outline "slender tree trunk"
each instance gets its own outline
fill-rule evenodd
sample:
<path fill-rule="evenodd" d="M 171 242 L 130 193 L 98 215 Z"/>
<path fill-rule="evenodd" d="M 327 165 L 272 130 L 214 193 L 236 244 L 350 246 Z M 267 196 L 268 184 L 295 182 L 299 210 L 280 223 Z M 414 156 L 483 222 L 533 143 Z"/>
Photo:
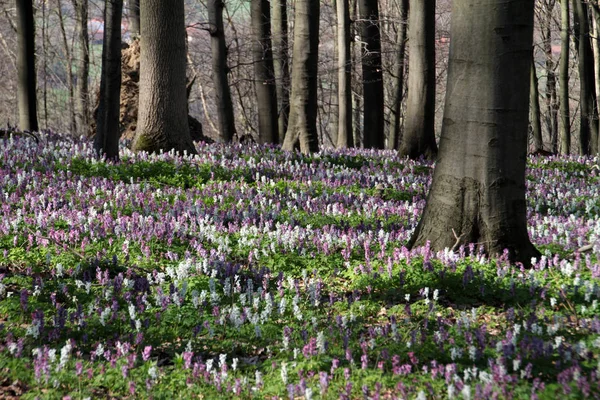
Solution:
<path fill-rule="evenodd" d="M 208 0 L 208 14 L 210 27 L 212 58 L 213 81 L 215 88 L 219 136 L 223 142 L 231 142 L 236 132 L 231 93 L 228 80 L 227 49 L 225 39 L 223 20 L 223 12 L 224 4 L 222 0 Z"/>
<path fill-rule="evenodd" d="M 408 21 L 409 0 L 399 0 L 400 12 L 400 25 L 397 32 L 397 53 L 395 65 L 394 82 L 393 91 L 391 120 L 391 130 L 388 145 L 388 149 L 399 149 L 401 129 L 402 116 L 401 112 L 402 106 L 404 87 L 405 69 L 405 59 Z"/>
<path fill-rule="evenodd" d="M 84 136 L 88 134 L 90 125 L 89 118 L 89 87 L 88 83 L 89 77 L 89 51 L 88 20 L 88 0 L 73 0 L 72 2 L 75 10 L 77 23 L 76 30 L 79 45 L 78 48 L 76 62 L 76 76 L 77 84 L 75 88 L 75 101 L 77 132 L 78 136 Z"/>
<path fill-rule="evenodd" d="M 179 153 L 197 154 L 189 130 L 186 79 L 185 13 L 183 0 L 144 0 L 140 5 L 141 44 L 139 114 L 136 136 L 133 145 L 134 151 L 146 151 L 152 153 L 174 150 Z"/>
<path fill-rule="evenodd" d="M 598 3 L 590 3 L 592 10 L 593 33 L 592 38 L 593 36 L 592 42 L 593 46 L 594 60 L 595 84 L 596 104 L 596 112 L 598 112 L 598 104 L 600 101 L 600 9 Z M 598 137 L 600 142 L 600 125 L 598 128 L 599 130 L 595 133 Z"/>
<path fill-rule="evenodd" d="M 435 48 L 435 0 L 419 0 L 410 5 L 408 34 L 410 47 L 407 107 L 407 113 L 404 132 L 400 149 L 400 155 L 416 159 L 420 157 L 425 157 L 429 159 L 434 159 L 437 153 L 437 147 L 435 139 L 435 97 L 436 93 Z"/>
<path fill-rule="evenodd" d="M 36 80 L 35 57 L 35 31 L 33 5 L 33 0 L 16 0 L 17 18 L 17 30 L 18 52 L 17 60 L 18 80 L 17 86 L 19 117 L 19 128 L 23 130 L 34 131 L 38 131 L 37 108 L 36 90 L 37 90 Z"/>
<path fill-rule="evenodd" d="M 569 92 L 569 68 L 570 50 L 569 46 L 570 14 L 569 0 L 561 0 L 561 48 L 559 81 L 560 101 L 560 118 L 561 154 L 570 154 L 571 142 L 570 119 Z"/>
<path fill-rule="evenodd" d="M 42 103 L 43 110 L 44 128 L 48 130 L 48 104 L 47 100 L 48 88 L 48 45 L 47 22 L 47 6 L 46 2 L 42 2 L 41 8 L 42 12 L 42 26 L 41 31 L 42 41 L 42 51 L 43 59 L 42 64 L 43 78 L 42 99 L 43 105 Z"/>
<path fill-rule="evenodd" d="M 530 118 L 532 130 L 534 146 L 534 153 L 543 149 L 543 143 L 541 123 L 541 116 L 539 99 L 538 78 L 534 58 L 532 58 L 530 78 Z"/>
<path fill-rule="evenodd" d="M 357 41 L 359 28 L 358 23 L 351 23 L 351 37 L 352 43 L 351 48 L 351 56 L 352 60 L 351 73 L 354 77 L 351 83 L 352 88 L 353 120 L 353 135 L 355 147 L 364 147 L 364 120 L 362 112 L 363 110 L 363 98 L 362 69 L 361 60 L 364 46 L 359 39 Z M 359 19 L 358 12 L 358 0 L 350 0 L 350 11 L 351 21 L 356 21 Z"/>
<path fill-rule="evenodd" d="M 358 0 L 358 6 L 361 23 L 361 39 L 363 47 L 362 67 L 363 75 L 364 122 L 363 141 L 364 148 L 372 148 L 383 149 L 385 145 L 384 122 L 384 101 L 383 78 L 381 56 L 381 38 L 380 34 L 378 0 Z"/>
<path fill-rule="evenodd" d="M 338 57 L 337 61 L 338 71 L 338 121 L 337 148 L 354 147 L 352 127 L 352 100 L 351 77 L 351 59 L 350 26 L 349 0 L 336 0 L 337 27 L 337 43 Z"/>
<path fill-rule="evenodd" d="M 123 4 L 123 0 L 106 0 L 105 5 L 104 18 L 105 24 L 103 37 L 102 68 L 99 103 L 96 121 L 97 128 L 94 143 L 95 150 L 99 156 L 112 160 L 119 159 L 120 117 L 121 62 L 121 20 Z"/>
<path fill-rule="evenodd" d="M 277 90 L 277 98 L 279 103 L 278 122 L 279 142 L 283 143 L 288 124 L 290 101 L 289 102 L 290 80 L 288 50 L 289 48 L 288 33 L 287 0 L 274 0 L 272 14 L 272 39 L 274 62 L 274 69 L 277 82 L 276 88 Z"/>
<path fill-rule="evenodd" d="M 580 149 L 580 154 L 585 155 L 596 154 L 598 151 L 598 127 L 595 90 L 595 79 L 593 65 L 593 55 L 589 35 L 589 22 L 587 5 L 581 0 L 574 0 L 574 6 L 573 14 L 574 20 L 574 35 L 578 58 L 580 89 L 580 102 L 581 118 L 579 135 Z"/>
<path fill-rule="evenodd" d="M 501 254 L 507 248 L 511 259 L 529 265 L 532 258 L 540 254 L 530 242 L 527 229 L 525 190 L 525 175 L 527 144 L 530 66 L 532 54 L 534 0 L 513 1 L 497 0 L 464 0 L 452 2 L 451 43 L 445 108 L 439 156 L 427 202 L 423 215 L 409 243 L 409 247 L 424 246 L 429 240 L 432 250 L 437 251 L 447 248 L 456 250 L 460 244 L 477 243 L 490 255 Z"/>
<path fill-rule="evenodd" d="M 75 135 L 77 131 L 77 127 L 75 111 L 75 99 L 73 77 L 73 61 L 72 52 L 68 42 L 62 10 L 63 7 L 62 0 L 57 0 L 57 11 L 59 19 L 59 25 L 61 33 L 62 42 L 66 58 L 66 76 L 68 96 L 68 112 L 70 124 L 69 130 L 72 135 Z"/>
<path fill-rule="evenodd" d="M 268 0 L 251 0 L 251 14 L 253 45 L 253 56 L 255 79 L 255 87 L 258 111 L 259 129 L 259 143 L 277 143 L 279 138 L 278 129 L 278 120 L 276 87 L 275 74 L 273 64 L 273 54 L 271 44 L 270 11 L 270 5 Z"/>
<path fill-rule="evenodd" d="M 132 37 L 134 38 L 140 36 L 140 0 L 129 0 L 129 16 L 130 24 L 129 29 Z"/>
<path fill-rule="evenodd" d="M 290 114 L 288 128 L 282 148 L 291 152 L 299 143 L 301 152 L 306 154 L 318 151 L 319 147 L 316 122 L 317 118 L 317 84 L 320 4 L 318 0 L 296 0 L 295 7 L 294 38 L 291 91 Z"/>
<path fill-rule="evenodd" d="M 550 140 L 551 152 L 555 155 L 558 151 L 558 138 L 559 126 L 558 121 L 559 107 L 557 93 L 557 81 L 555 69 L 556 65 L 553 58 L 552 46 L 553 40 L 553 31 L 552 27 L 553 17 L 553 13 L 555 5 L 555 0 L 546 0 L 547 7 L 544 13 L 542 31 L 544 34 L 544 45 L 543 47 L 545 56 L 547 80 L 546 85 L 546 94 L 545 98 L 546 102 L 548 127 L 548 133 Z"/>

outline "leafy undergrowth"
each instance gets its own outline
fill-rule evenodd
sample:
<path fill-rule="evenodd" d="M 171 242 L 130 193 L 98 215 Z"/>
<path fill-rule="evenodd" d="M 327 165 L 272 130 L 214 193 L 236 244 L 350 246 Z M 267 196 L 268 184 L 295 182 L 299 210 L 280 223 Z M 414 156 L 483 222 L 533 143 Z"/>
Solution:
<path fill-rule="evenodd" d="M 0 397 L 47 398 L 325 398 L 480 398 L 591 398 L 600 397 L 599 236 L 598 172 L 591 159 L 530 159 L 528 200 L 530 235 L 545 255 L 529 271 L 508 263 L 505 257 L 486 259 L 475 247 L 433 254 L 427 247 L 410 251 L 403 247 L 418 219 L 431 177 L 432 165 L 411 162 L 389 152 L 327 150 L 311 157 L 282 152 L 275 147 L 199 145 L 199 157 L 133 155 L 123 148 L 123 162 L 109 165 L 95 160 L 90 143 L 46 134 L 40 146 L 25 138 L 0 140 Z M 591 252 L 580 254 L 575 251 L 585 243 L 595 244 Z"/>

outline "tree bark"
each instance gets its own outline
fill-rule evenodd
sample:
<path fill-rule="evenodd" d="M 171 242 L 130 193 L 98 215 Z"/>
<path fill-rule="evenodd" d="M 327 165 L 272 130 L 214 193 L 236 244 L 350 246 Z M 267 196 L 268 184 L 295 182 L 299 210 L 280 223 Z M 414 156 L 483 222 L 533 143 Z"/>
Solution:
<path fill-rule="evenodd" d="M 590 40 L 589 20 L 587 4 L 583 2 L 584 0 L 574 0 L 574 8 L 573 12 L 574 22 L 573 26 L 575 43 L 577 49 L 579 73 L 580 91 L 580 107 L 581 117 L 579 134 L 580 154 L 585 155 L 596 154 L 598 151 L 598 126 L 595 91 L 595 80 L 593 62 L 593 55 Z"/>
<path fill-rule="evenodd" d="M 363 117 L 364 121 L 363 136 L 363 147 L 383 149 L 385 145 L 384 124 L 384 93 L 381 54 L 381 38 L 380 34 L 378 0 L 358 0 L 361 32 L 361 39 L 363 47 L 362 67 L 363 77 Z"/>
<path fill-rule="evenodd" d="M 73 58 L 71 48 L 69 45 L 62 11 L 63 7 L 62 0 L 57 0 L 57 11 L 59 19 L 59 26 L 60 28 L 63 47 L 65 52 L 66 60 L 66 75 L 68 98 L 68 112 L 70 123 L 69 130 L 72 135 L 75 135 L 77 131 L 77 127 L 75 105 L 75 93 L 73 79 Z"/>
<path fill-rule="evenodd" d="M 129 16 L 130 24 L 129 28 L 132 38 L 139 37 L 140 35 L 140 0 L 129 0 Z"/>
<path fill-rule="evenodd" d="M 409 4 L 409 0 L 400 0 L 399 4 L 400 10 L 400 25 L 397 32 L 397 53 L 395 65 L 394 81 L 391 120 L 391 128 L 390 137 L 388 141 L 388 149 L 399 149 L 400 141 L 402 114 L 401 115 L 404 88 L 406 44 L 407 34 Z"/>
<path fill-rule="evenodd" d="M 306 154 L 318 151 L 319 147 L 316 123 L 317 115 L 317 84 L 320 4 L 318 0 L 296 0 L 295 11 L 294 42 L 292 63 L 290 115 L 288 128 L 282 148 L 288 151 L 294 150 L 298 144 L 302 153 Z"/>
<path fill-rule="evenodd" d="M 556 0 L 545 0 L 546 8 L 543 20 L 542 32 L 544 36 L 544 45 L 545 63 L 547 79 L 545 101 L 546 99 L 548 134 L 550 141 L 550 151 L 554 154 L 558 153 L 559 126 L 558 121 L 559 107 L 557 93 L 557 81 L 555 69 L 556 64 L 553 58 L 552 46 L 553 40 L 553 30 L 552 28 L 553 16 Z"/>
<path fill-rule="evenodd" d="M 184 0 L 144 0 L 140 5 L 141 43 L 139 113 L 137 132 L 132 147 L 135 151 L 145 151 L 151 153 L 173 150 L 180 153 L 196 154 L 196 149 L 190 135 L 187 115 L 188 109 L 186 91 L 186 56 Z"/>
<path fill-rule="evenodd" d="M 88 24 L 88 4 L 87 0 L 73 0 L 73 6 L 75 10 L 77 23 L 76 31 L 77 39 L 79 43 L 76 59 L 76 77 L 75 98 L 77 133 L 80 137 L 88 134 L 90 124 L 89 117 L 89 87 L 88 83 L 89 75 L 89 47 Z"/>
<path fill-rule="evenodd" d="M 569 0 L 561 0 L 561 48 L 559 80 L 560 114 L 560 126 L 561 148 L 561 154 L 570 154 L 571 143 L 570 120 L 569 91 L 569 68 L 570 50 L 569 46 L 570 14 Z"/>
<path fill-rule="evenodd" d="M 251 0 L 252 46 L 255 80 L 255 87 L 258 111 L 259 133 L 259 138 L 258 142 L 261 144 L 270 143 L 277 143 L 279 138 L 278 129 L 278 120 L 276 86 L 275 75 L 273 63 L 273 53 L 271 43 L 270 10 L 270 5 L 268 0 Z"/>
<path fill-rule="evenodd" d="M 533 139 L 533 148 L 534 152 L 543 151 L 543 141 L 541 123 L 541 117 L 539 97 L 538 80 L 534 57 L 532 57 L 530 80 L 530 117 Z"/>
<path fill-rule="evenodd" d="M 275 0 L 273 3 L 272 18 L 272 41 L 274 61 L 274 70 L 277 83 L 276 87 L 277 91 L 276 95 L 279 103 L 278 120 L 279 143 L 283 143 L 288 124 L 290 101 L 289 102 L 290 82 L 289 62 L 288 51 L 289 47 L 288 34 L 288 26 L 287 5 L 286 0 Z"/>
<path fill-rule="evenodd" d="M 338 57 L 337 61 L 338 71 L 338 118 L 337 147 L 340 148 L 354 147 L 352 127 L 352 101 L 351 78 L 351 57 L 349 0 L 336 0 L 337 29 L 337 43 Z"/>
<path fill-rule="evenodd" d="M 123 4 L 123 0 L 106 0 L 104 14 L 105 23 L 103 37 L 102 66 L 99 103 L 96 121 L 96 134 L 94 140 L 94 146 L 98 156 L 115 161 L 119 158 L 120 116 L 121 63 L 121 20 Z"/>
<path fill-rule="evenodd" d="M 224 4 L 222 0 L 207 0 L 210 29 L 212 58 L 213 82 L 215 89 L 218 123 L 218 129 L 220 137 L 223 142 L 231 142 L 236 132 L 234 115 L 230 89 L 228 79 L 227 50 L 225 38 L 223 19 L 223 12 Z"/>
<path fill-rule="evenodd" d="M 437 153 L 437 147 L 435 139 L 435 97 L 436 93 L 435 46 L 435 0 L 419 0 L 410 5 L 408 35 L 410 47 L 407 107 L 405 126 L 400 151 L 400 156 L 407 156 L 412 159 L 423 157 L 430 159 L 434 159 Z"/>
<path fill-rule="evenodd" d="M 529 85 L 532 48 L 534 0 L 527 0 L 507 2 L 503 0 L 465 0 L 453 2 L 448 84 L 439 155 L 425 209 L 421 219 L 409 243 L 409 247 L 424 246 L 429 240 L 432 250 L 437 251 L 469 243 L 478 243 L 489 255 L 502 254 L 506 248 L 512 260 L 529 266 L 532 258 L 540 254 L 531 243 L 527 231 L 525 184 L 529 99 Z"/>
<path fill-rule="evenodd" d="M 600 102 L 600 9 L 598 3 L 590 3 L 592 10 L 593 33 L 592 37 L 592 41 L 594 57 L 595 88 L 596 102 L 596 106 L 598 106 L 598 102 Z M 600 127 L 599 125 L 598 130 L 595 134 L 598 135 L 598 139 L 600 142 Z M 598 107 L 596 110 L 598 111 Z"/>
<path fill-rule="evenodd" d="M 38 131 L 37 109 L 35 55 L 35 31 L 33 7 L 33 0 L 16 0 L 17 18 L 17 32 L 18 50 L 17 63 L 18 77 L 17 90 L 19 117 L 19 128 L 23 130 L 34 131 Z"/>

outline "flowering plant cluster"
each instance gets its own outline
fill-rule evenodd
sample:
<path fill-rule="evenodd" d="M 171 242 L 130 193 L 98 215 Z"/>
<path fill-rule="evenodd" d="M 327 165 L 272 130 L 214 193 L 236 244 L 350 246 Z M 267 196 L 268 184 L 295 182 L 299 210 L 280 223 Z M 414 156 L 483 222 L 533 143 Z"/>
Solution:
<path fill-rule="evenodd" d="M 530 237 L 544 254 L 529 271 L 508 262 L 506 254 L 487 259 L 476 244 L 436 253 L 425 247 L 409 251 L 404 247 L 418 220 L 431 178 L 432 165 L 399 158 L 393 151 L 325 150 L 311 157 L 283 152 L 275 146 L 199 145 L 197 156 L 132 154 L 123 148 L 120 163 L 96 161 L 91 143 L 46 133 L 39 144 L 25 138 L 8 138 L 0 142 L 0 395 L 34 398 L 191 398 L 347 399 L 464 398 L 595 398 L 600 396 L 600 263 L 600 199 L 595 158 L 532 158 L 527 172 Z"/>

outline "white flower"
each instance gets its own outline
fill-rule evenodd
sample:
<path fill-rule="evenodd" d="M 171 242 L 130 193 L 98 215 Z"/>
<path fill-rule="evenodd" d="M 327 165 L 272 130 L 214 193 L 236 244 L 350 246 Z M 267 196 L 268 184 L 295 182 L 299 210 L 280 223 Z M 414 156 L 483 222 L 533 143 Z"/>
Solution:
<path fill-rule="evenodd" d="M 288 379 L 287 364 L 286 362 L 282 362 L 280 374 L 281 374 L 281 378 L 283 383 L 287 385 Z"/>

